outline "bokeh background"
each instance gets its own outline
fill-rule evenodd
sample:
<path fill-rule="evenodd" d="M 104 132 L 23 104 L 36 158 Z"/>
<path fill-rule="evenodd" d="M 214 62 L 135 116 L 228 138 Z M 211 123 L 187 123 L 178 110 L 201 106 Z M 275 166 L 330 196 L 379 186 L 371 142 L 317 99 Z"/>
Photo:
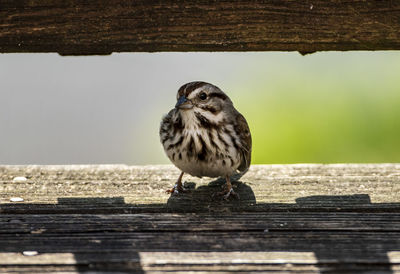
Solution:
<path fill-rule="evenodd" d="M 186 82 L 197 80 L 208 81 L 218 86 L 230 96 L 236 106 L 248 120 L 253 138 L 253 164 L 283 163 L 400 162 L 400 52 L 325 52 L 302 56 L 297 53 L 142 53 L 114 54 L 109 56 L 63 57 L 56 54 L 0 54 L 0 164 L 160 164 L 168 162 L 159 142 L 158 131 L 161 116 L 174 106 L 177 89 Z"/>

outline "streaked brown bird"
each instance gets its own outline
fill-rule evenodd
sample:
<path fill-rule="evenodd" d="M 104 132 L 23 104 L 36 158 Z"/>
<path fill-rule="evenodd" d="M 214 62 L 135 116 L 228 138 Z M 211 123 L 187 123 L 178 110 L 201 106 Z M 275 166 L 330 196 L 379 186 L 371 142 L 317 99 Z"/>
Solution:
<path fill-rule="evenodd" d="M 199 177 L 223 177 L 227 180 L 223 191 L 219 193 L 226 199 L 231 195 L 239 197 L 233 190 L 231 182 L 232 176 L 239 178 L 249 169 L 251 159 L 252 141 L 248 125 L 244 117 L 235 109 L 231 100 L 221 89 L 209 83 L 197 81 L 188 83 L 179 88 L 177 95 L 177 102 L 175 106 L 162 120 L 159 133 L 161 142 L 168 157 L 174 165 L 182 171 L 174 187 L 166 192 L 175 193 L 185 192 L 182 183 L 182 178 L 184 173 Z"/>

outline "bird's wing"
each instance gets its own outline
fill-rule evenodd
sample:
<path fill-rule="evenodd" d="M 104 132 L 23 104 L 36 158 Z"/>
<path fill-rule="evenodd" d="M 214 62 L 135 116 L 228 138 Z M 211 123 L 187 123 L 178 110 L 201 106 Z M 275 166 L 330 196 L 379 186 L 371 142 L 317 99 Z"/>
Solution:
<path fill-rule="evenodd" d="M 236 119 L 237 122 L 236 127 L 237 134 L 239 135 L 241 146 L 242 161 L 239 167 L 238 168 L 239 171 L 243 174 L 247 171 L 250 165 L 251 159 L 252 144 L 252 140 L 250 130 L 246 120 L 243 115 L 242 116 L 239 112 Z"/>

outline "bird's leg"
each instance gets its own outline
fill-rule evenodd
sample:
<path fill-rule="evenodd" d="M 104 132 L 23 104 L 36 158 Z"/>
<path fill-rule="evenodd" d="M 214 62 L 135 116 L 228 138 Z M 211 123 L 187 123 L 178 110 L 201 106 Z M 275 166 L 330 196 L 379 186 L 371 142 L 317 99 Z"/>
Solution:
<path fill-rule="evenodd" d="M 230 180 L 230 176 L 226 176 L 226 183 L 224 187 L 226 189 L 223 191 L 218 193 L 219 195 L 223 195 L 223 199 L 228 200 L 228 199 L 231 195 L 238 199 L 239 199 L 239 195 L 233 190 L 232 185 Z"/>
<path fill-rule="evenodd" d="M 173 188 L 167 190 L 166 192 L 168 193 L 175 194 L 188 192 L 188 190 L 185 190 L 182 183 L 182 178 L 184 174 L 182 171 L 176 183 Z"/>

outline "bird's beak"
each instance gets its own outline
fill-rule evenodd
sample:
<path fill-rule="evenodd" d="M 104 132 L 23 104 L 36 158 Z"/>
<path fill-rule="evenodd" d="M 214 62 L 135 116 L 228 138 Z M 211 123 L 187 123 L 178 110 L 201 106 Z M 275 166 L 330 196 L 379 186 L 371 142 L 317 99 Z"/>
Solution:
<path fill-rule="evenodd" d="M 189 109 L 193 107 L 193 105 L 190 100 L 188 100 L 183 94 L 178 100 L 175 106 L 175 108 L 184 109 Z"/>

